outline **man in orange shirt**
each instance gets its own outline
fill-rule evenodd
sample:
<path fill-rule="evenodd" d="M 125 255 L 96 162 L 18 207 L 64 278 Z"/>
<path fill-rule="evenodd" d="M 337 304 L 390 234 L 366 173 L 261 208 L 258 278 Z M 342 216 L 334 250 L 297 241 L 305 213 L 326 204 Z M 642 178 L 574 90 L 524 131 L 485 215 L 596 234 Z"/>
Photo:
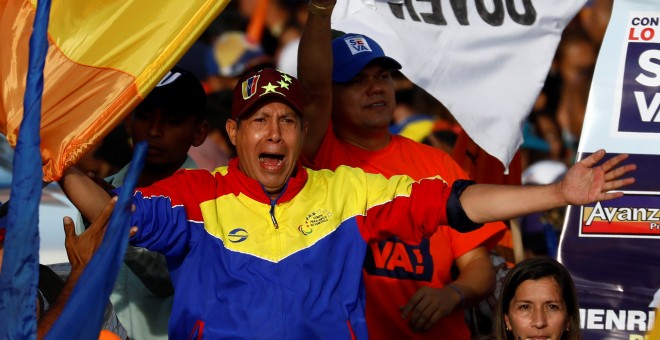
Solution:
<path fill-rule="evenodd" d="M 310 1 L 308 19 L 300 45 L 298 73 L 305 92 L 305 116 L 310 124 L 303 150 L 305 162 L 309 167 L 334 169 L 341 165 L 359 167 L 368 172 L 382 174 L 387 177 L 404 174 L 418 180 L 430 176 L 440 176 L 451 185 L 455 180 L 468 177 L 449 155 L 441 151 L 400 136 L 391 135 L 388 129 L 395 105 L 394 86 L 390 71 L 402 68 L 399 63 L 386 56 L 378 44 L 367 36 L 356 34 L 347 34 L 331 41 L 330 17 L 334 1 Z M 470 339 L 470 332 L 464 320 L 464 308 L 472 306 L 493 292 L 496 276 L 487 251 L 503 236 L 505 226 L 501 223 L 491 223 L 476 231 L 462 234 L 445 227 L 416 247 L 393 238 L 370 245 L 364 264 L 364 277 L 367 295 L 367 324 L 370 337 L 379 339 L 432 337 L 452 339 Z M 451 276 L 451 267 L 454 262 L 460 272 L 456 278 Z"/>

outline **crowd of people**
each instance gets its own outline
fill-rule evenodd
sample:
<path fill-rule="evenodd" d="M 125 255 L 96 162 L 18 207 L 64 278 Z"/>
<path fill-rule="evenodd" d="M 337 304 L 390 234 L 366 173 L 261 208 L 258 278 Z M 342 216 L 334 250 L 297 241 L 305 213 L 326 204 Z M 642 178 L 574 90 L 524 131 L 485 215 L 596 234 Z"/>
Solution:
<path fill-rule="evenodd" d="M 258 1 L 242 0 L 230 3 L 220 17 L 126 120 L 76 166 L 68 169 L 59 184 L 81 213 L 75 232 L 82 236 L 107 222 L 107 199 L 120 192 L 132 144 L 146 141 L 150 146 L 135 196 L 130 245 L 109 303 L 119 323 L 110 329 L 124 339 L 255 337 L 259 338 L 364 338 L 517 339 L 537 336 L 552 339 L 580 339 L 577 299 L 570 275 L 555 259 L 564 206 L 620 197 L 609 192 L 633 181 L 621 178 L 635 167 L 620 164 L 626 156 L 618 156 L 598 166 L 602 151 L 574 164 L 593 69 L 613 0 L 591 0 L 565 30 L 547 80 L 523 131 L 525 140 L 518 156 L 520 182 L 539 186 L 482 185 L 479 176 L 455 159 L 454 146 L 464 133 L 446 108 L 399 72 L 402 66 L 367 35 L 332 31 L 330 21 L 335 0 L 273 0 L 267 8 L 259 8 Z M 523 255 L 516 258 L 495 251 L 511 236 L 512 226 L 521 230 Z M 348 40 L 364 40 L 370 51 L 354 54 L 346 48 Z"/>
<path fill-rule="evenodd" d="M 242 0 L 230 3 L 217 19 L 179 62 L 180 66 L 190 71 L 201 80 L 207 94 L 208 106 L 205 117 L 208 124 L 208 135 L 203 143 L 190 149 L 189 155 L 199 167 L 211 170 L 220 165 L 226 165 L 235 152 L 226 134 L 224 125 L 230 114 L 231 93 L 239 76 L 248 71 L 268 67 L 274 67 L 294 76 L 298 75 L 298 49 L 308 16 L 307 1 L 295 0 L 272 0 L 267 8 L 259 8 L 257 0 Z M 574 161 L 579 139 L 596 58 L 613 6 L 613 0 L 590 0 L 565 29 L 543 88 L 523 128 L 524 142 L 510 166 L 511 175 L 500 183 L 519 184 L 543 184 L 558 180 Z M 390 134 L 403 136 L 441 150 L 453 158 L 466 174 L 480 182 L 492 182 L 466 163 L 462 141 L 468 139 L 469 147 L 481 149 L 472 142 L 442 103 L 411 82 L 396 69 L 392 69 L 394 88 L 393 109 L 382 119 L 388 119 Z M 563 210 L 556 210 L 525 217 L 514 222 L 514 227 L 520 229 L 522 254 L 516 257 L 516 261 L 535 256 L 556 256 L 558 236 L 562 230 Z M 119 126 L 78 164 L 82 169 L 103 178 L 115 173 L 130 160 L 130 139 L 124 127 Z M 323 65 L 315 60 L 314 72 Z M 504 255 L 510 263 L 515 262 L 511 255 Z M 261 25 L 255 24 L 255 17 L 261 18 Z M 333 32 L 333 37 L 339 36 L 342 32 Z M 458 149 L 454 148 L 457 142 L 461 144 Z M 344 130 L 345 122 L 338 127 Z M 328 57 L 319 53 L 318 58 Z"/>
<path fill-rule="evenodd" d="M 366 283 L 363 264 L 368 249 L 372 248 L 374 260 L 384 252 L 373 245 L 394 237 L 420 251 L 434 234 L 454 230 L 460 233 L 482 231 L 484 223 L 511 219 L 526 214 L 573 204 L 578 205 L 621 197 L 622 193 L 612 191 L 634 182 L 633 178 L 622 178 L 636 166 L 620 164 L 627 158 L 621 154 L 597 166 L 606 153 L 602 150 L 573 165 L 559 183 L 540 186 L 517 186 L 478 184 L 462 178 L 450 184 L 437 175 L 418 179 L 404 175 L 388 177 L 341 165 L 333 170 L 303 168 L 298 159 L 310 150 L 304 147 L 312 127 L 319 126 L 307 118 L 309 100 L 304 99 L 302 82 L 276 69 L 268 68 L 248 73 L 239 80 L 232 99 L 232 118 L 225 124 L 231 143 L 236 146 L 237 156 L 226 166 L 210 171 L 203 169 L 184 169 L 134 192 L 130 244 L 164 254 L 174 290 L 167 334 L 171 338 L 207 337 L 306 338 L 392 337 L 387 331 L 422 336 L 435 327 L 457 327 L 462 323 L 462 313 L 450 326 L 438 322 L 451 313 L 480 298 L 474 286 L 485 282 L 492 289 L 493 277 L 488 277 L 490 262 L 486 259 L 470 265 L 463 272 L 475 266 L 481 269 L 444 286 L 419 284 L 404 299 L 405 306 L 379 306 L 375 300 L 389 299 L 402 290 L 402 285 Z M 119 186 L 110 193 L 76 168 L 69 167 L 59 183 L 86 219 L 96 221 Z M 176 124 L 185 125 L 180 117 L 158 124 L 177 109 L 155 105 L 143 114 L 154 117 L 149 124 L 163 135 Z M 175 88 L 194 78 L 184 70 L 174 68 L 157 87 Z M 535 327 L 537 333 L 558 332 L 544 305 L 556 300 L 543 301 L 540 313 L 532 318 L 545 320 Z M 361 72 L 348 78 L 362 77 L 367 69 L 393 60 L 375 53 L 375 58 L 352 58 L 356 62 L 365 62 Z M 387 315 L 368 316 L 375 309 L 386 310 L 407 321 L 396 326 L 382 321 Z M 147 165 L 163 154 L 159 148 L 150 146 L 161 136 L 154 133 L 149 141 Z M 381 70 L 371 86 L 388 84 L 388 70 Z M 323 31 L 325 15 L 318 15 L 318 34 Z M 431 256 L 427 261 L 413 264 L 435 266 L 436 257 Z M 197 98 L 179 93 L 177 100 Z M 389 296 L 374 297 L 373 291 L 385 292 Z M 456 333 L 458 337 L 470 338 L 470 334 Z M 413 270 L 423 279 L 423 270 Z M 516 334 L 526 331 L 522 325 Z"/>

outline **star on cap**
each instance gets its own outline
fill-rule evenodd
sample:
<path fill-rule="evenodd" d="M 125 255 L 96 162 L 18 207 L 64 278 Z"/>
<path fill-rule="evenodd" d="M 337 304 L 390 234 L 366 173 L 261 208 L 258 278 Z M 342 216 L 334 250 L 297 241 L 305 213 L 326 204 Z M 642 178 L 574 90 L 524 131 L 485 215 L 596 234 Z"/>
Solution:
<path fill-rule="evenodd" d="M 283 88 L 284 88 L 288 90 L 289 88 L 290 83 L 287 83 L 287 82 L 283 80 L 279 80 L 278 83 L 282 89 Z"/>
<path fill-rule="evenodd" d="M 287 74 L 282 73 L 282 77 L 285 82 L 290 83 L 292 82 L 291 76 L 290 78 Z"/>
<path fill-rule="evenodd" d="M 277 86 L 276 86 L 269 82 L 266 86 L 262 86 L 263 89 L 265 90 L 263 94 L 270 93 L 279 93 L 279 92 L 275 90 L 279 87 Z"/>

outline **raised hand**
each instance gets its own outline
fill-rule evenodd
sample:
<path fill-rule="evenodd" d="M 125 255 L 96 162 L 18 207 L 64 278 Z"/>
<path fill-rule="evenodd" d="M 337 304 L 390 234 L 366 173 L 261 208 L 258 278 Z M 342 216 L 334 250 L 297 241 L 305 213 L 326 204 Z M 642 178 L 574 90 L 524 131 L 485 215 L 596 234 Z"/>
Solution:
<path fill-rule="evenodd" d="M 601 149 L 576 164 L 569 169 L 564 178 L 560 183 L 561 196 L 564 200 L 565 204 L 578 205 L 582 205 L 592 203 L 598 201 L 609 200 L 623 196 L 622 192 L 609 192 L 634 183 L 634 178 L 622 178 L 620 177 L 636 169 L 636 165 L 632 164 L 617 166 L 622 162 L 629 157 L 627 154 L 618 155 L 610 159 L 599 166 L 594 166 L 605 157 L 605 151 Z"/>
<path fill-rule="evenodd" d="M 80 235 L 75 234 L 75 228 L 73 220 L 69 217 L 64 217 L 63 221 L 65 234 L 65 245 L 68 257 L 73 270 L 82 270 L 89 262 L 103 240 L 104 234 L 117 198 L 113 197 L 105 207 L 101 213 L 85 232 Z"/>

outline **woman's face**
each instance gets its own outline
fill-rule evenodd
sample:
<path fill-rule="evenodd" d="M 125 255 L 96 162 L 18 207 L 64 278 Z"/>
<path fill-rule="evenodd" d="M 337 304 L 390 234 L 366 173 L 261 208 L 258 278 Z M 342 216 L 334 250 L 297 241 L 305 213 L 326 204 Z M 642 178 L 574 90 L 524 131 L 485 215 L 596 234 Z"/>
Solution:
<path fill-rule="evenodd" d="M 536 280 L 527 280 L 518 286 L 514 296 L 509 305 L 509 312 L 505 316 L 505 321 L 507 329 L 512 332 L 514 339 L 532 339 L 536 340 L 545 339 L 560 339 L 562 334 L 570 325 L 566 305 L 560 287 L 553 277 L 547 277 Z"/>

